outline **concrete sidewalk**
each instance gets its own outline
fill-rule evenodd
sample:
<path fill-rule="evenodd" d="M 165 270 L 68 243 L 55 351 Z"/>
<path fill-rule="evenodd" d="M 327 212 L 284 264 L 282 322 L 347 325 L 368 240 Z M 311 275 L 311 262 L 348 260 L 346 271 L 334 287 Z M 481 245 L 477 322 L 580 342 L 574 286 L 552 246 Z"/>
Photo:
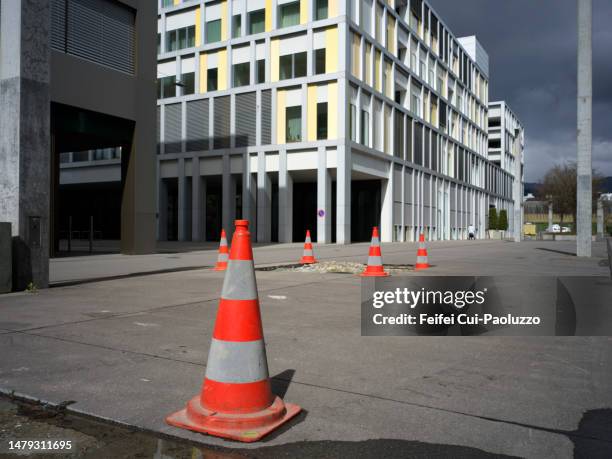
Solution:
<path fill-rule="evenodd" d="M 257 276 L 269 365 L 275 392 L 305 409 L 302 415 L 258 444 L 244 445 L 169 427 L 163 419 L 200 391 L 223 275 L 211 270 L 195 269 L 187 271 L 145 275 L 0 296 L 0 390 L 50 402 L 75 401 L 68 409 L 147 430 L 241 451 L 273 451 L 288 456 L 346 457 L 348 451 L 361 451 L 362 457 L 402 456 L 400 450 L 418 445 L 425 457 L 471 457 L 488 453 L 525 457 L 572 457 L 575 452 L 588 457 L 612 457 L 612 338 L 412 337 L 362 337 L 360 327 L 360 279 L 353 275 L 258 271 Z M 430 244 L 430 258 L 435 267 L 426 274 L 561 274 L 609 276 L 603 257 L 579 259 L 566 253 L 570 249 L 559 243 L 466 242 Z M 290 262 L 300 246 L 266 246 L 254 249 L 257 264 Z M 343 246 L 316 247 L 318 257 L 363 260 L 367 244 Z M 389 263 L 411 262 L 414 244 L 383 245 L 384 260 Z M 167 266 L 163 254 L 131 258 L 134 270 L 153 265 Z M 186 253 L 176 264 L 201 263 L 214 253 Z M 86 272 L 96 256 L 67 262 L 71 269 Z M 99 273 L 116 265 L 123 257 L 99 258 Z"/>

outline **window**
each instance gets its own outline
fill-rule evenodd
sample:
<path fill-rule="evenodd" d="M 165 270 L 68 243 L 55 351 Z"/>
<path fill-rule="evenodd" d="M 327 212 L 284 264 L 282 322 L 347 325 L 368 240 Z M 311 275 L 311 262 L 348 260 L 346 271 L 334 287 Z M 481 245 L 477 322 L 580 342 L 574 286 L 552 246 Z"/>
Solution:
<path fill-rule="evenodd" d="M 218 70 L 217 68 L 207 69 L 207 91 L 216 91 L 218 87 Z"/>
<path fill-rule="evenodd" d="M 280 56 L 279 61 L 279 77 L 281 80 L 301 77 L 306 76 L 307 57 L 305 52 L 301 52 L 296 54 Z"/>
<path fill-rule="evenodd" d="M 210 43 L 217 42 L 221 40 L 221 19 L 210 21 L 206 23 L 206 43 Z"/>
<path fill-rule="evenodd" d="M 162 7 L 169 7 L 173 5 L 173 0 L 162 0 Z"/>
<path fill-rule="evenodd" d="M 195 90 L 195 75 L 193 71 L 188 73 L 183 73 L 181 76 L 182 94 L 185 95 L 194 94 Z"/>
<path fill-rule="evenodd" d="M 245 62 L 247 63 L 242 63 L 233 65 L 233 86 L 236 87 L 248 85 L 250 82 L 250 62 Z"/>
<path fill-rule="evenodd" d="M 161 54 L 161 35 L 159 32 L 157 35 L 157 54 Z"/>
<path fill-rule="evenodd" d="M 300 1 L 281 5 L 279 7 L 279 16 L 278 27 L 280 28 L 298 25 L 300 21 Z"/>
<path fill-rule="evenodd" d="M 356 142 L 356 134 L 357 136 L 356 130 L 357 130 L 356 126 L 357 118 L 356 120 L 357 114 L 357 108 L 354 104 L 350 104 L 350 136 L 351 140 Z"/>
<path fill-rule="evenodd" d="M 254 34 L 261 33 L 265 31 L 265 9 L 254 11 L 249 13 L 249 34 Z"/>
<path fill-rule="evenodd" d="M 241 30 L 242 30 L 241 23 L 242 16 L 240 15 L 235 15 L 234 17 L 233 15 L 232 26 L 232 37 L 235 38 L 240 37 L 242 33 Z"/>
<path fill-rule="evenodd" d="M 172 30 L 166 33 L 166 52 L 174 51 L 191 47 L 195 47 L 195 26 L 188 26 L 180 29 Z"/>
<path fill-rule="evenodd" d="M 168 76 L 166 77 L 158 78 L 157 83 L 157 95 L 158 99 L 168 98 L 176 96 L 176 76 Z"/>
<path fill-rule="evenodd" d="M 320 20 L 329 18 L 328 17 L 328 0 L 316 0 L 315 13 L 315 20 Z"/>
<path fill-rule="evenodd" d="M 328 138 L 328 129 L 327 131 L 328 123 L 328 105 L 326 101 L 321 103 L 317 103 L 317 140 L 323 140 Z"/>
<path fill-rule="evenodd" d="M 256 61 L 256 83 L 264 83 L 265 81 L 265 59 L 261 59 Z"/>
<path fill-rule="evenodd" d="M 323 49 L 316 49 L 315 52 L 315 74 L 325 74 L 326 52 L 325 48 L 321 48 Z"/>
<path fill-rule="evenodd" d="M 286 107 L 286 142 L 300 142 L 302 137 L 301 136 L 301 106 L 295 106 L 291 107 Z"/>
<path fill-rule="evenodd" d="M 491 148 L 501 148 L 501 140 L 499 139 L 489 139 L 488 144 L 490 149 Z"/>
<path fill-rule="evenodd" d="M 362 144 L 369 147 L 369 113 L 363 109 L 361 112 L 361 129 L 360 138 Z"/>

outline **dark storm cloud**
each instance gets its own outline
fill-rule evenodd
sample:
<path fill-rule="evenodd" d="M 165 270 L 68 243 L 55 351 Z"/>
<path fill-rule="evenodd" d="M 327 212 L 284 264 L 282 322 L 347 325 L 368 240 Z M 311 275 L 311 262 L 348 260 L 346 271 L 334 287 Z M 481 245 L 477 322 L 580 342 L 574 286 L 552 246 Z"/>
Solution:
<path fill-rule="evenodd" d="M 576 24 L 576 0 L 429 0 L 435 11 L 457 37 L 475 35 L 489 54 L 490 62 L 490 100 L 505 100 L 522 121 L 526 131 L 526 181 L 536 181 L 554 164 L 576 158 L 576 58 L 577 41 Z M 612 0 L 593 0 L 593 165 L 602 174 L 612 177 L 612 26 Z"/>

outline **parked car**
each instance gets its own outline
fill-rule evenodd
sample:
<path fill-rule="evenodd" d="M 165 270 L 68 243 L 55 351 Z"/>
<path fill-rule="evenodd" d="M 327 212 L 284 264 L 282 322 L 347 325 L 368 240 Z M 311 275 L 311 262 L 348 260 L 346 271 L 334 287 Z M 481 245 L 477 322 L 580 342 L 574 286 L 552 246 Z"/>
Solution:
<path fill-rule="evenodd" d="M 561 232 L 564 233 L 569 233 L 571 232 L 571 228 L 569 227 L 563 226 L 565 227 L 561 227 Z"/>
<path fill-rule="evenodd" d="M 560 225 L 556 224 L 553 224 L 550 228 L 550 232 L 556 233 L 560 233 L 561 232 L 561 228 Z"/>

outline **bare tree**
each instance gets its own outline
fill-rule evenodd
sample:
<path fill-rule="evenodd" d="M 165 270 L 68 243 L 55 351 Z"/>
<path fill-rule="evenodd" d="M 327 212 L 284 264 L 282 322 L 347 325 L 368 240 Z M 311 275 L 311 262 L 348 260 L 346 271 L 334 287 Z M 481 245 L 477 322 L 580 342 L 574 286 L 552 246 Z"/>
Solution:
<path fill-rule="evenodd" d="M 538 193 L 541 197 L 552 201 L 554 211 L 560 215 L 562 225 L 564 216 L 574 216 L 574 226 L 576 223 L 577 201 L 577 166 L 575 162 L 568 162 L 561 165 L 556 165 L 545 174 L 542 184 L 539 188 Z M 593 170 L 592 178 L 593 194 L 593 200 L 592 205 L 594 210 L 596 204 L 597 192 L 602 187 L 603 178 Z"/>

